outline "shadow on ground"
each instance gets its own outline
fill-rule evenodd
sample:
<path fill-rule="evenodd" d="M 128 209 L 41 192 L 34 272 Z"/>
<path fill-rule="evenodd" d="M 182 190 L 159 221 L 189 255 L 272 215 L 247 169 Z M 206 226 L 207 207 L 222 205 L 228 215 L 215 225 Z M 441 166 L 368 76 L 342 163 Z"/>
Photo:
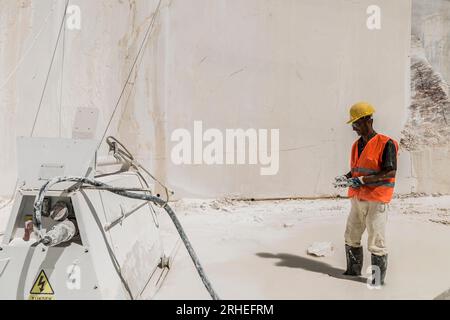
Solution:
<path fill-rule="evenodd" d="M 257 253 L 257 257 L 272 259 L 281 259 L 275 265 L 277 266 L 293 268 L 298 268 L 303 269 L 307 271 L 325 274 L 335 278 L 340 279 L 358 282 L 366 284 L 367 282 L 367 278 L 361 277 L 352 277 L 343 275 L 345 270 L 334 267 L 326 263 L 300 256 L 290 254 L 282 253 L 277 254 L 267 253 Z"/>

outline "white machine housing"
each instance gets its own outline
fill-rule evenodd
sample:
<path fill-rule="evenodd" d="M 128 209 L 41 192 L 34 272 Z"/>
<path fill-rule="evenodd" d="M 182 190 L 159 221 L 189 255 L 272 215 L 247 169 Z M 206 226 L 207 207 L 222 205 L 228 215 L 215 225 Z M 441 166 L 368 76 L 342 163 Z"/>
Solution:
<path fill-rule="evenodd" d="M 52 204 L 60 200 L 70 203 L 73 208 L 73 216 L 80 234 L 69 242 L 53 247 L 48 247 L 31 240 L 27 242 L 22 240 L 25 230 L 25 224 L 33 214 L 33 204 L 40 187 L 48 180 L 57 176 L 74 176 L 95 177 L 95 172 L 97 140 L 58 139 L 44 138 L 18 138 L 19 178 L 20 187 L 16 195 L 6 231 L 0 246 L 0 299 L 11 299 L 18 300 L 34 298 L 51 299 L 136 299 L 152 297 L 167 271 L 163 262 L 165 257 L 160 237 L 157 216 L 149 203 L 119 196 L 104 190 L 83 189 L 69 193 L 65 192 L 73 183 L 62 183 L 54 186 L 46 195 Z M 106 175 L 95 178 L 116 187 L 144 188 L 142 179 L 133 171 Z M 32 289 L 43 269 L 54 294 L 32 295 Z M 49 218 L 43 217 L 42 223 L 43 229 L 48 230 L 56 223 Z"/>

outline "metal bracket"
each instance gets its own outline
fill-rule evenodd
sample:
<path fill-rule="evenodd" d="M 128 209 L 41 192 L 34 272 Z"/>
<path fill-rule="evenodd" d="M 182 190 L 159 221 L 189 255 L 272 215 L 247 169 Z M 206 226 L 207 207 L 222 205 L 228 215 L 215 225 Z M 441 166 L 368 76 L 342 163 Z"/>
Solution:
<path fill-rule="evenodd" d="M 95 139 L 95 137 L 97 126 L 99 110 L 95 108 L 78 108 L 75 117 L 72 133 L 72 139 Z"/>
<path fill-rule="evenodd" d="M 125 213 L 123 208 L 121 204 L 120 206 L 121 210 L 121 214 L 120 217 L 117 218 L 108 224 L 107 223 L 104 227 L 105 232 L 110 230 L 115 226 L 119 224 L 122 225 L 123 221 L 130 216 L 149 203 L 147 201 L 143 203 L 130 210 L 130 211 Z"/>

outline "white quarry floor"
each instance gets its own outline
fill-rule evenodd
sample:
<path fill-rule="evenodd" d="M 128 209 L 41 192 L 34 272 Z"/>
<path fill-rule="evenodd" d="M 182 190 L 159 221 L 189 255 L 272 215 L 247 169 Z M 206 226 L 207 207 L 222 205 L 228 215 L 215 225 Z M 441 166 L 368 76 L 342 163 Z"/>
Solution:
<path fill-rule="evenodd" d="M 344 199 L 330 200 L 300 200 L 261 202 L 243 202 L 184 200 L 173 205 L 215 289 L 222 299 L 433 299 L 450 288 L 450 224 L 450 196 L 395 199 L 391 204 L 387 232 L 389 251 L 389 265 L 385 287 L 379 290 L 368 288 L 365 281 L 366 273 L 363 278 L 357 279 L 342 276 L 345 266 L 343 236 L 346 219 L 350 206 L 349 201 Z M 209 295 L 204 288 L 185 249 L 181 245 L 174 264 L 155 299 L 208 299 Z M 334 250 L 330 256 L 319 258 L 307 255 L 306 249 L 315 241 L 333 242 Z M 173 240 L 174 229 L 165 215 L 160 216 L 164 239 L 169 243 Z M 370 264 L 370 255 L 365 247 L 364 271 Z M 367 238 L 365 234 L 364 245 Z"/>
<path fill-rule="evenodd" d="M 450 288 L 450 196 L 395 199 L 390 206 L 390 213 L 387 232 L 387 239 L 390 252 L 386 286 L 379 290 L 369 290 L 364 278 L 354 279 L 342 276 L 345 266 L 343 235 L 350 204 L 347 199 L 325 200 L 297 200 L 254 202 L 183 200 L 173 204 L 174 209 L 183 225 L 214 287 L 222 299 L 433 299 Z M 171 269 L 155 299 L 210 299 L 203 286 L 183 245 L 181 245 Z M 165 246 L 170 250 L 177 238 L 176 230 L 165 213 L 160 213 L 161 230 Z M 315 241 L 322 242 L 332 242 L 334 249 L 330 256 L 319 258 L 307 255 L 306 249 Z M 0 237 L 6 223 L 5 209 L 0 211 Z M 365 269 L 370 265 L 370 256 L 365 246 Z M 364 245 L 367 237 L 363 237 Z"/>

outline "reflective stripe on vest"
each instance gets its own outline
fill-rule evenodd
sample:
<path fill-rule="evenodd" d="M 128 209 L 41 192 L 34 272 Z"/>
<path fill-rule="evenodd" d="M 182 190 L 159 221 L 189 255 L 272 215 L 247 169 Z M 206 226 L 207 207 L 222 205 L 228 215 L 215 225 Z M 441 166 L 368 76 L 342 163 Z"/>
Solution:
<path fill-rule="evenodd" d="M 356 187 L 350 187 L 353 189 L 358 190 L 361 186 L 365 186 L 374 187 L 382 186 L 390 188 L 394 188 L 396 184 L 388 181 L 380 181 L 378 182 L 374 182 L 366 183 L 360 186 L 355 188 Z"/>
<path fill-rule="evenodd" d="M 387 181 L 380 181 L 378 182 L 366 183 L 363 185 L 370 186 L 381 186 L 393 188 L 395 187 L 395 183 L 394 183 Z"/>
<path fill-rule="evenodd" d="M 352 174 L 354 172 L 355 172 L 371 174 L 378 174 L 380 171 L 375 170 L 366 168 L 358 167 L 351 169 Z"/>

